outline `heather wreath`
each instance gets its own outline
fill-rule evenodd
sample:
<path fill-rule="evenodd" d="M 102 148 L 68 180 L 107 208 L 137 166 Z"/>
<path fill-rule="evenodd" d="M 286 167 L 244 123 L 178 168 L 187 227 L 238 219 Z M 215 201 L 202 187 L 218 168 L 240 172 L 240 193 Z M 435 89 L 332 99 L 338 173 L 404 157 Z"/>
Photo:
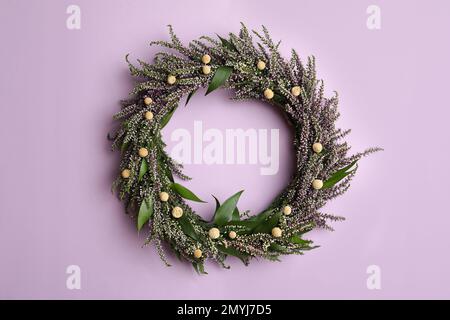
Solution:
<path fill-rule="evenodd" d="M 304 64 L 294 49 L 288 62 L 279 53 L 279 43 L 273 42 L 266 28 L 262 27 L 262 34 L 255 31 L 251 34 L 243 24 L 239 33 L 215 39 L 206 35 L 183 46 L 169 25 L 171 40 L 151 42 L 170 49 L 156 54 L 153 64 L 138 60 L 138 67 L 127 61 L 132 75 L 138 81 L 128 100 L 122 101 L 122 110 L 113 117 L 121 124 L 111 138 L 113 142 L 112 148 L 121 152 L 119 175 L 113 184 L 128 213 L 135 217 L 138 230 L 148 225 L 147 244 L 154 243 L 162 260 L 169 265 L 161 243 L 166 242 L 180 259 L 191 262 L 198 272 L 204 273 L 204 260 L 210 259 L 227 268 L 225 261 L 228 255 L 237 257 L 247 264 L 255 256 L 277 261 L 281 255 L 298 254 L 317 247 L 303 236 L 315 228 L 332 229 L 329 223 L 344 218 L 321 211 L 327 202 L 347 191 L 356 172 L 358 159 L 381 149 L 370 148 L 363 152 L 349 155 L 349 145 L 343 140 L 350 131 L 336 128 L 335 123 L 339 116 L 337 94 L 329 98 L 324 97 L 324 83 L 316 78 L 314 57 L 309 57 Z M 166 153 L 161 131 L 169 121 L 184 96 L 188 100 L 201 88 L 207 88 L 206 95 L 219 88 L 231 89 L 235 100 L 257 99 L 281 109 L 294 131 L 293 147 L 296 157 L 296 169 L 289 184 L 263 212 L 251 216 L 248 211 L 239 212 L 237 204 L 243 190 L 222 202 L 215 198 L 216 208 L 212 221 L 207 221 L 193 211 L 185 200 L 203 202 L 193 192 L 174 180 L 175 175 L 181 180 L 191 179 L 182 173 L 182 165 L 176 162 Z M 253 41 L 252 34 L 256 35 L 257 41 Z"/>

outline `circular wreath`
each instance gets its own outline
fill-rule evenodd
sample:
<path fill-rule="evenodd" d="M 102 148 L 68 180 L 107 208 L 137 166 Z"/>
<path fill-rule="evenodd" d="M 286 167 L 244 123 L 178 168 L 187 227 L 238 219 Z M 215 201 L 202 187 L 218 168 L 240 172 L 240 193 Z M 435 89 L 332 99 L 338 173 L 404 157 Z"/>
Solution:
<path fill-rule="evenodd" d="M 152 65 L 138 59 L 139 66 L 135 66 L 126 59 L 132 75 L 138 78 L 138 82 L 131 94 L 131 98 L 122 102 L 122 110 L 113 117 L 121 122 L 120 127 L 114 134 L 112 148 L 121 150 L 120 174 L 112 185 L 126 205 L 126 212 L 136 218 L 138 231 L 146 224 L 150 227 L 146 244 L 154 242 L 162 260 L 169 266 L 161 242 L 167 242 L 178 257 L 190 261 L 198 272 L 204 273 L 204 261 L 209 258 L 228 268 L 224 260 L 230 255 L 237 257 L 247 265 L 251 258 L 258 257 L 275 260 L 281 255 L 302 253 L 313 248 L 312 241 L 302 238 L 305 233 L 315 228 L 331 229 L 327 222 L 344 219 L 320 211 L 327 201 L 344 193 L 356 171 L 358 159 L 379 149 L 373 148 L 350 156 L 346 154 L 350 148 L 342 139 L 350 132 L 335 128 L 335 123 L 339 115 L 337 94 L 330 98 L 324 97 L 323 82 L 316 79 L 314 57 L 309 57 L 305 65 L 293 49 L 290 61 L 285 61 L 278 52 L 279 43 L 274 43 L 265 27 L 262 34 L 252 31 L 260 41 L 255 45 L 247 28 L 242 24 L 239 34 L 230 33 L 227 39 L 218 36 L 218 40 L 204 36 L 184 47 L 169 25 L 171 42 L 159 41 L 150 43 L 167 47 L 174 52 L 158 52 Z M 236 100 L 253 99 L 264 101 L 283 111 L 295 131 L 293 145 L 296 156 L 296 169 L 291 181 L 284 191 L 275 198 L 267 209 L 254 216 L 239 212 L 236 205 L 243 191 L 238 192 L 222 203 L 216 198 L 216 210 L 212 221 L 206 221 L 192 210 L 185 200 L 202 201 L 191 191 L 174 181 L 173 174 L 183 180 L 190 179 L 181 172 L 182 166 L 177 163 L 166 153 L 160 131 L 169 121 L 183 97 L 187 95 L 186 104 L 198 88 L 207 88 L 206 95 L 220 87 L 234 90 Z"/>

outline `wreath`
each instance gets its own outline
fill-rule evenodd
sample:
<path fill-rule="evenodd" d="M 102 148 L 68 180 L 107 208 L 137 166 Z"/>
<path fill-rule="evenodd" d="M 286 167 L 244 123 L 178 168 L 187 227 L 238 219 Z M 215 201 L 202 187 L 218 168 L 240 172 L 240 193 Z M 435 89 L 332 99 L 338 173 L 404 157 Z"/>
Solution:
<path fill-rule="evenodd" d="M 311 241 L 304 238 L 304 234 L 315 228 L 332 229 L 328 222 L 345 219 L 320 211 L 327 201 L 341 195 L 348 189 L 357 169 L 357 160 L 380 149 L 374 148 L 348 156 L 349 146 L 343 139 L 350 131 L 336 128 L 335 123 L 339 116 L 337 94 L 330 98 L 324 97 L 324 84 L 316 78 L 315 57 L 309 57 L 304 65 L 294 49 L 289 61 L 284 60 L 279 53 L 279 43 L 273 42 L 266 27 L 262 28 L 263 33 L 253 32 L 259 40 L 255 45 L 247 28 L 243 24 L 239 33 L 215 39 L 206 35 L 184 47 L 169 25 L 171 40 L 151 42 L 172 50 L 156 53 L 153 65 L 137 59 L 139 65 L 135 66 L 126 58 L 132 76 L 137 77 L 137 83 L 127 100 L 122 101 L 121 111 L 114 115 L 114 119 L 120 121 L 120 126 L 111 138 L 113 150 L 121 150 L 121 159 L 118 177 L 112 185 L 125 205 L 125 212 L 135 217 L 138 231 L 148 224 L 149 234 L 145 244 L 154 243 L 162 260 L 169 266 L 162 244 L 166 242 L 180 259 L 190 261 L 197 272 L 204 273 L 204 261 L 210 258 L 226 268 L 230 268 L 225 263 L 226 256 L 235 256 L 247 265 L 254 256 L 276 261 L 281 255 L 299 254 L 317 247 Z M 288 186 L 274 199 L 266 210 L 254 216 L 238 211 L 237 204 L 243 191 L 239 191 L 221 203 L 216 197 L 216 209 L 212 221 L 207 221 L 195 213 L 185 200 L 202 201 L 191 191 L 173 180 L 175 175 L 182 180 L 191 179 L 182 173 L 182 165 L 173 160 L 165 151 L 161 131 L 171 118 L 183 97 L 187 96 L 186 105 L 199 88 L 207 88 L 207 95 L 220 87 L 233 90 L 235 100 L 257 99 L 282 110 L 295 132 L 293 144 L 296 156 L 296 170 Z"/>

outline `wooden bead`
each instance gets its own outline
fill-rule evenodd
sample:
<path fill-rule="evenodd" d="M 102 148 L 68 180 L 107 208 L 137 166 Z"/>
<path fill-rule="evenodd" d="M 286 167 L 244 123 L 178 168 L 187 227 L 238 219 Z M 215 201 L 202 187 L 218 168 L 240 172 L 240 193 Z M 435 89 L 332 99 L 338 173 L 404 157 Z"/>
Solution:
<path fill-rule="evenodd" d="M 147 149 L 145 148 L 140 148 L 138 152 L 139 156 L 143 158 L 148 156 L 149 153 Z"/>
<path fill-rule="evenodd" d="M 282 230 L 278 227 L 274 227 L 271 232 L 273 237 L 278 238 L 282 236 Z"/>
<path fill-rule="evenodd" d="M 183 214 L 183 209 L 177 206 L 172 209 L 172 216 L 177 219 L 178 219 L 179 217 L 180 219 Z"/>
<path fill-rule="evenodd" d="M 144 115 L 145 119 L 149 120 L 149 121 L 153 119 L 154 116 L 152 112 L 150 111 L 146 111 Z"/>
<path fill-rule="evenodd" d="M 202 66 L 202 70 L 203 74 L 207 75 L 211 73 L 211 66 L 207 65 L 203 65 L 205 66 Z"/>
<path fill-rule="evenodd" d="M 131 173 L 132 172 L 128 169 L 124 169 L 121 173 L 122 178 L 126 179 L 130 177 Z"/>
<path fill-rule="evenodd" d="M 274 97 L 274 93 L 271 89 L 267 88 L 269 89 L 265 89 L 264 94 L 265 98 L 270 100 L 271 99 Z"/>
<path fill-rule="evenodd" d="M 290 215 L 292 211 L 292 208 L 289 206 L 285 206 L 283 209 L 284 216 L 285 215 Z"/>
<path fill-rule="evenodd" d="M 163 202 L 167 202 L 169 198 L 169 194 L 166 192 L 160 192 L 159 196 L 161 201 Z"/>
<path fill-rule="evenodd" d="M 323 181 L 319 179 L 314 179 L 312 183 L 312 187 L 316 190 L 318 190 L 322 188 L 323 186 Z"/>
<path fill-rule="evenodd" d="M 208 231 L 208 234 L 211 239 L 216 239 L 220 237 L 220 230 L 217 228 L 214 227 L 212 228 Z"/>
<path fill-rule="evenodd" d="M 152 104 L 153 100 L 149 97 L 145 97 L 144 100 L 144 104 L 148 106 L 148 105 Z"/>
<path fill-rule="evenodd" d="M 266 63 L 264 61 L 260 60 L 257 63 L 257 69 L 261 71 L 265 69 L 266 67 Z"/>
<path fill-rule="evenodd" d="M 206 64 L 210 63 L 211 59 L 211 58 L 208 54 L 204 54 L 206 55 L 203 55 L 201 59 L 204 64 Z"/>
<path fill-rule="evenodd" d="M 195 249 L 194 252 L 194 257 L 198 259 L 202 257 L 202 251 L 199 249 Z"/>
<path fill-rule="evenodd" d="M 237 237 L 237 233 L 234 231 L 230 231 L 228 235 L 230 239 L 235 239 Z"/>
<path fill-rule="evenodd" d="M 296 97 L 300 95 L 301 94 L 301 90 L 300 86 L 294 86 L 291 90 L 292 95 L 296 96 Z"/>
<path fill-rule="evenodd" d="M 167 82 L 168 84 L 173 85 L 176 81 L 176 77 L 172 75 L 169 75 L 167 78 Z"/>
<path fill-rule="evenodd" d="M 323 148 L 322 144 L 317 142 L 318 143 L 314 143 L 312 147 L 314 152 L 316 153 L 320 153 L 323 149 Z"/>

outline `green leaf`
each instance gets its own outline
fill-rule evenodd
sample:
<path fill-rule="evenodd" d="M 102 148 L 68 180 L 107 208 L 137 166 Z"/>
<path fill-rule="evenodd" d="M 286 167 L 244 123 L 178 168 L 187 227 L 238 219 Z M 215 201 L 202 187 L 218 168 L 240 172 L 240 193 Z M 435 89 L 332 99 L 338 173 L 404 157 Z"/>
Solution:
<path fill-rule="evenodd" d="M 153 203 L 152 198 L 148 198 L 143 200 L 140 207 L 137 220 L 137 228 L 139 232 L 144 225 L 144 224 L 148 222 L 151 217 L 153 213 Z"/>
<path fill-rule="evenodd" d="M 217 210 L 215 214 L 213 219 L 214 223 L 220 226 L 223 225 L 232 220 L 232 216 L 235 209 L 236 209 L 237 203 L 243 191 L 244 190 L 241 190 L 226 200 Z"/>
<path fill-rule="evenodd" d="M 217 247 L 221 252 L 226 254 L 227 255 L 234 256 L 238 258 L 246 265 L 248 264 L 248 261 L 249 255 L 245 253 L 241 252 L 236 249 L 232 247 L 226 247 L 221 245 L 217 245 Z"/>
<path fill-rule="evenodd" d="M 199 274 L 207 274 L 209 273 L 205 272 L 204 265 L 203 263 L 194 261 L 195 262 L 192 262 L 193 267 L 195 271 Z"/>
<path fill-rule="evenodd" d="M 121 146 L 121 153 L 123 154 L 126 150 L 128 147 L 129 143 L 123 143 Z"/>
<path fill-rule="evenodd" d="M 142 159 L 140 168 L 139 173 L 139 182 L 148 170 L 148 165 L 146 159 Z"/>
<path fill-rule="evenodd" d="M 220 66 L 216 71 L 208 87 L 207 91 L 205 95 L 207 95 L 221 86 L 225 83 L 230 76 L 233 70 L 233 68 L 228 66 Z"/>
<path fill-rule="evenodd" d="M 356 160 L 352 162 L 352 163 L 345 167 L 337 171 L 328 179 L 324 182 L 322 189 L 330 188 L 337 184 L 340 181 L 357 169 L 357 164 L 356 166 L 353 170 L 347 171 L 350 169 L 356 164 L 357 160 Z"/>
<path fill-rule="evenodd" d="M 197 234 L 193 226 L 186 216 L 184 214 L 182 217 L 178 219 L 179 222 L 182 230 L 184 233 L 193 239 L 198 241 L 199 239 Z"/>
<path fill-rule="evenodd" d="M 299 235 L 294 235 L 290 238 L 290 242 L 297 244 L 309 246 L 309 245 L 311 242 L 310 240 L 306 240 L 302 239 Z"/>
<path fill-rule="evenodd" d="M 176 107 L 175 107 L 162 118 L 160 123 L 161 129 L 165 127 L 168 123 L 172 117 L 176 109 Z"/>
<path fill-rule="evenodd" d="M 287 99 L 283 96 L 280 94 L 275 93 L 273 98 L 272 99 L 273 102 L 281 106 L 285 106 L 287 102 Z"/>
<path fill-rule="evenodd" d="M 283 253 L 287 253 L 289 250 L 285 247 L 276 243 L 271 243 L 269 247 L 272 251 L 280 252 Z"/>
<path fill-rule="evenodd" d="M 258 225 L 251 231 L 254 233 L 270 233 L 273 228 L 277 226 L 280 218 L 281 213 L 277 212 L 269 217 L 267 220 L 258 220 Z"/>
<path fill-rule="evenodd" d="M 199 198 L 191 191 L 185 187 L 177 183 L 172 183 L 170 187 L 173 190 L 185 199 L 194 201 L 199 202 L 205 203 L 205 201 L 204 201 Z"/>
<path fill-rule="evenodd" d="M 196 93 L 197 89 L 195 89 L 189 93 L 186 100 L 185 105 L 186 106 L 189 102 L 193 95 Z"/>
<path fill-rule="evenodd" d="M 217 212 L 217 210 L 220 206 L 220 201 L 213 195 L 212 195 L 215 200 L 216 204 L 215 212 Z"/>
<path fill-rule="evenodd" d="M 240 221 L 240 216 L 239 209 L 236 207 L 234 211 L 233 210 L 232 219 L 230 220 L 235 221 Z"/>
<path fill-rule="evenodd" d="M 216 34 L 220 40 L 222 44 L 222 46 L 226 48 L 231 51 L 236 51 L 236 49 L 233 43 L 217 34 Z"/>

